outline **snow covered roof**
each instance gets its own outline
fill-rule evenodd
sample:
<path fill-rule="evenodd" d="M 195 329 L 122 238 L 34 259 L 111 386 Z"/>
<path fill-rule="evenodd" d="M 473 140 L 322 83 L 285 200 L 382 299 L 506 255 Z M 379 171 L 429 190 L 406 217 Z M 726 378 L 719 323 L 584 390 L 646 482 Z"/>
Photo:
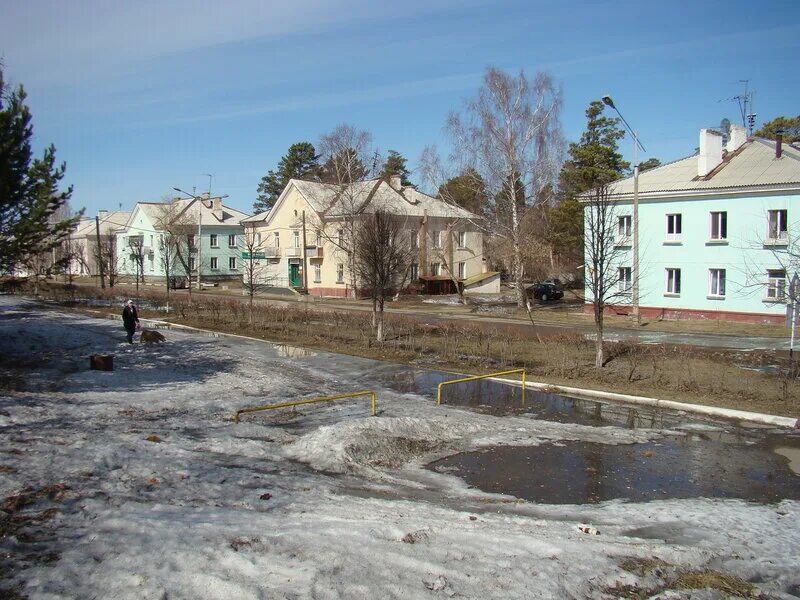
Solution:
<path fill-rule="evenodd" d="M 692 155 L 644 172 L 639 175 L 639 197 L 684 196 L 724 191 L 767 190 L 789 186 L 796 187 L 800 185 L 800 148 L 783 143 L 781 158 L 776 158 L 776 141 L 755 138 L 746 142 L 742 147 L 726 156 L 721 164 L 705 177 L 698 176 L 698 155 Z M 628 197 L 633 195 L 633 176 L 611 184 L 611 193 L 616 196 Z"/>
<path fill-rule="evenodd" d="M 132 213 L 129 211 L 115 211 L 111 212 L 103 211 L 98 212 L 99 221 L 100 235 L 110 235 L 120 228 L 126 225 Z M 96 236 L 97 225 L 94 218 L 87 218 L 80 221 L 74 233 L 74 237 Z"/>
<path fill-rule="evenodd" d="M 176 198 L 171 201 L 176 210 L 177 214 L 186 214 L 188 219 L 195 223 L 197 218 L 197 211 L 200 210 L 201 221 L 200 225 L 204 227 L 211 226 L 238 226 L 244 219 L 249 218 L 248 214 L 221 204 L 221 198 L 217 197 L 210 200 L 198 198 Z M 171 203 L 157 202 L 138 202 L 133 213 L 129 213 L 129 222 L 137 210 L 145 214 L 154 227 L 158 230 L 158 223 L 166 206 Z M 216 203 L 218 209 L 213 208 Z"/>

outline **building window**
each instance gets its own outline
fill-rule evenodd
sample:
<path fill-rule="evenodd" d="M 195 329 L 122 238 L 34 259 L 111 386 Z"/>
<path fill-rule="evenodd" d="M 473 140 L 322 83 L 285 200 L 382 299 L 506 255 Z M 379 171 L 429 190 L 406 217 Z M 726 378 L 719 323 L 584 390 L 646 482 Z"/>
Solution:
<path fill-rule="evenodd" d="M 277 231 L 275 231 L 273 237 L 273 245 L 276 249 L 280 247 L 280 233 Z"/>
<path fill-rule="evenodd" d="M 237 245 L 236 235 L 234 234 L 229 234 L 228 237 L 228 246 L 231 248 L 235 248 Z"/>
<path fill-rule="evenodd" d="M 618 218 L 618 224 L 617 241 L 622 242 L 627 241 L 631 237 L 632 219 L 631 215 L 623 215 Z"/>
<path fill-rule="evenodd" d="M 255 238 L 256 246 L 260 246 L 262 242 L 262 235 L 259 231 L 257 234 L 256 232 Z"/>
<path fill-rule="evenodd" d="M 187 236 L 187 242 L 188 246 L 191 250 L 195 248 L 195 237 L 192 233 Z"/>
<path fill-rule="evenodd" d="M 432 239 L 432 244 L 434 248 L 441 248 L 441 231 L 435 230 L 431 233 Z"/>
<path fill-rule="evenodd" d="M 210 246 L 213 248 L 218 248 L 218 238 L 217 234 L 210 234 Z"/>
<path fill-rule="evenodd" d="M 189 269 L 192 273 L 196 270 L 195 257 L 191 256 L 190 258 L 189 256 Z"/>
<path fill-rule="evenodd" d="M 417 263 L 412 263 L 410 271 L 410 279 L 413 283 L 419 279 L 419 264 Z"/>
<path fill-rule="evenodd" d="M 681 270 L 676 268 L 667 268 L 665 272 L 665 293 L 669 295 L 680 295 L 681 291 Z"/>
<path fill-rule="evenodd" d="M 430 268 L 431 276 L 435 276 L 433 277 L 439 276 L 440 272 L 440 263 L 436 262 L 437 263 L 431 263 Z"/>
<path fill-rule="evenodd" d="M 458 248 L 466 248 L 466 232 L 462 231 L 458 231 L 460 232 L 457 232 L 457 242 Z"/>
<path fill-rule="evenodd" d="M 788 239 L 787 214 L 787 210 L 783 209 L 784 210 L 772 210 L 768 211 L 768 239 L 772 241 Z"/>
<path fill-rule="evenodd" d="M 292 232 L 293 234 L 293 241 L 292 239 L 293 248 L 300 248 L 300 230 L 296 230 Z"/>
<path fill-rule="evenodd" d="M 726 273 L 725 269 L 709 269 L 709 295 L 715 297 L 725 297 L 725 285 Z"/>
<path fill-rule="evenodd" d="M 314 282 L 317 283 L 321 283 L 321 265 L 319 264 L 315 264 L 313 265 L 314 269 Z"/>
<path fill-rule="evenodd" d="M 337 243 L 340 248 L 344 248 L 345 246 L 344 234 L 344 230 L 339 228 L 337 238 L 338 236 L 338 241 Z"/>
<path fill-rule="evenodd" d="M 236 270 L 237 268 L 237 261 L 236 257 L 229 257 L 229 270 Z"/>
<path fill-rule="evenodd" d="M 315 245 L 318 247 L 322 246 L 322 234 L 321 230 L 317 229 L 316 232 L 315 241 Z"/>
<path fill-rule="evenodd" d="M 218 257 L 211 257 L 210 260 L 210 266 L 211 270 L 218 270 Z"/>
<path fill-rule="evenodd" d="M 625 294 L 630 293 L 632 285 L 632 267 L 619 267 L 618 272 L 618 289 L 620 293 Z"/>
<path fill-rule="evenodd" d="M 777 270 L 767 270 L 767 277 L 766 300 L 784 301 L 786 297 L 786 272 L 782 269 Z"/>
<path fill-rule="evenodd" d="M 466 275 L 466 273 L 465 262 L 461 261 L 463 262 L 458 262 L 457 267 L 457 274 L 458 272 L 457 278 L 460 279 L 464 279 Z"/>
<path fill-rule="evenodd" d="M 149 271 L 151 271 L 151 273 L 154 269 L 154 257 L 151 253 L 149 256 L 148 254 L 149 266 Z"/>
<path fill-rule="evenodd" d="M 727 212 L 722 211 L 722 212 L 710 212 L 711 223 L 710 240 L 727 240 Z"/>
<path fill-rule="evenodd" d="M 682 214 L 668 214 L 666 217 L 666 241 L 680 241 L 682 234 Z"/>

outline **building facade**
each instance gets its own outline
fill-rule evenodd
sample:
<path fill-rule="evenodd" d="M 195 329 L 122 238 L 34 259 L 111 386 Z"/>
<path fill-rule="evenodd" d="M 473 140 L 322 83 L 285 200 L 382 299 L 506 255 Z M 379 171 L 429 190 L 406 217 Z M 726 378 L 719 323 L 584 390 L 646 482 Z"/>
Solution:
<path fill-rule="evenodd" d="M 700 153 L 645 172 L 639 176 L 639 311 L 645 317 L 722 319 L 755 322 L 783 323 L 786 319 L 789 282 L 799 269 L 797 241 L 800 209 L 800 148 L 777 141 L 747 138 L 743 127 L 733 126 L 726 144 L 720 132 L 706 129 L 700 131 Z M 633 249 L 633 177 L 612 184 L 609 201 L 616 203 L 616 234 L 618 287 L 614 310 L 627 313 L 631 308 Z"/>
<path fill-rule="evenodd" d="M 265 286 L 300 290 L 305 288 L 311 295 L 344 297 L 354 295 L 354 280 L 351 275 L 347 249 L 351 247 L 352 223 L 377 210 L 385 211 L 401 222 L 401 227 L 408 230 L 408 239 L 415 257 L 407 279 L 408 283 L 441 282 L 460 282 L 484 271 L 483 238 L 475 215 L 420 192 L 412 187 L 402 187 L 399 177 L 387 181 L 377 179 L 344 186 L 296 180 L 290 181 L 272 209 L 245 220 L 246 238 L 253 244 L 258 263 L 253 280 Z"/>

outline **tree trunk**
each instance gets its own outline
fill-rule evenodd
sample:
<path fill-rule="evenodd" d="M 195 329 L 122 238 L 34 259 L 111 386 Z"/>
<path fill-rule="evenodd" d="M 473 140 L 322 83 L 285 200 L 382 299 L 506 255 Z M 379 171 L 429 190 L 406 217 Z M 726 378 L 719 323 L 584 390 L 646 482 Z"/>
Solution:
<path fill-rule="evenodd" d="M 371 324 L 372 328 L 375 329 L 377 325 L 377 307 L 378 301 L 376 297 L 373 297 L 372 305 L 372 309 Z"/>
<path fill-rule="evenodd" d="M 604 364 L 603 335 L 603 318 L 602 309 L 598 310 L 598 306 L 595 306 L 596 341 L 596 347 L 595 368 L 599 369 L 603 368 Z"/>
<path fill-rule="evenodd" d="M 384 303 L 382 298 L 378 303 L 377 327 L 377 331 L 376 338 L 378 342 L 384 342 Z"/>

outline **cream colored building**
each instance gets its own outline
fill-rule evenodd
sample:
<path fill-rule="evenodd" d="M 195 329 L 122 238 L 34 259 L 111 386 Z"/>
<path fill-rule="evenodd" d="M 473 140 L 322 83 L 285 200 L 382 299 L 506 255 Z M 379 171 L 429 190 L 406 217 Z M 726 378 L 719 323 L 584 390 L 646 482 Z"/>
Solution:
<path fill-rule="evenodd" d="M 478 217 L 462 208 L 451 205 L 409 187 L 402 187 L 398 176 L 389 182 L 379 179 L 360 182 L 344 186 L 291 179 L 272 209 L 244 220 L 245 238 L 249 242 L 255 267 L 253 281 L 267 286 L 299 290 L 305 288 L 314 296 L 353 296 L 353 286 L 348 257 L 350 223 L 380 209 L 396 216 L 409 231 L 409 241 L 416 256 L 407 280 L 425 288 L 448 287 L 448 282 L 461 282 L 485 271 L 482 234 L 477 224 Z"/>

